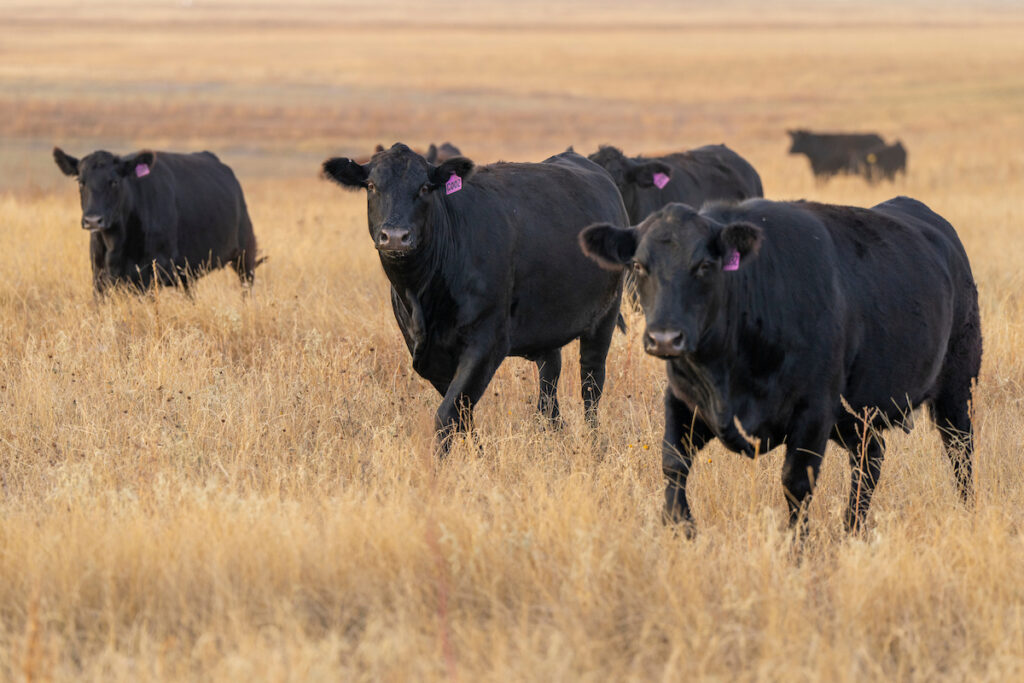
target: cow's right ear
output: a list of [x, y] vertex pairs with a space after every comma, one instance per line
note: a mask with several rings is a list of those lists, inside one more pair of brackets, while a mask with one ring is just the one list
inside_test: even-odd
[[79, 167], [79, 159], [66, 154], [64, 151], [57, 147], [53, 148], [53, 156], [56, 164], [65, 175], [72, 176], [77, 176]]
[[366, 167], [348, 158], [331, 158], [324, 162], [322, 167], [323, 177], [332, 180], [343, 186], [351, 188], [367, 188], [368, 171]]
[[631, 227], [623, 229], [607, 224], [595, 224], [583, 229], [579, 235], [579, 242], [583, 253], [606, 269], [619, 270], [631, 261], [636, 252], [639, 241], [639, 234], [636, 228]]

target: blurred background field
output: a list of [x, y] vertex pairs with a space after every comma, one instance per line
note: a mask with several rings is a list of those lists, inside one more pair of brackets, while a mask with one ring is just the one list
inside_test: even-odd
[[[1024, 10], [1013, 3], [813, 3], [533, 2], [363, 3], [349, 2], [0, 2], [0, 680], [690, 680], [1021, 679], [1024, 675], [1024, 455], [1024, 204]], [[923, 200], [957, 226], [973, 263], [982, 303], [986, 355], [976, 397], [978, 506], [972, 513], [955, 504], [950, 468], [926, 418], [910, 434], [893, 434], [866, 536], [849, 539], [841, 531], [849, 469], [841, 452], [830, 451], [811, 513], [813, 536], [801, 563], [789, 556], [777, 452], [751, 463], [712, 445], [697, 465], [689, 487], [700, 534], [687, 543], [659, 525], [662, 366], [640, 352], [638, 314], [613, 344], [600, 431], [592, 436], [583, 426], [575, 345], [566, 349], [561, 391], [567, 428], [546, 432], [534, 417], [536, 368], [518, 358], [505, 362], [479, 408], [474, 441], [436, 466], [429, 432], [438, 396], [414, 374], [387, 302], [387, 284], [366, 233], [364, 198], [318, 179], [319, 162], [331, 155], [365, 156], [376, 143], [420, 146], [448, 139], [477, 162], [542, 159], [571, 145], [584, 154], [607, 142], [637, 154], [724, 142], [755, 164], [770, 198], [808, 198], [869, 206], [901, 193]], [[243, 303], [232, 273], [202, 279], [193, 302], [175, 291], [94, 302], [76, 191], [51, 161], [54, 144], [77, 156], [95, 149], [213, 150], [240, 175], [266, 264], [259, 269], [253, 298]], [[805, 158], [787, 156], [787, 127], [876, 132], [907, 145], [909, 175], [896, 183], [870, 186], [852, 177], [816, 185]]]

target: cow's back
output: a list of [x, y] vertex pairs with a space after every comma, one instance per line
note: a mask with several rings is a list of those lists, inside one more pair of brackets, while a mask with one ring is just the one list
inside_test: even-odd
[[628, 220], [616, 185], [602, 168], [576, 153], [563, 153], [538, 164], [500, 163], [480, 168], [470, 181], [473, 188], [472, 224], [465, 227], [472, 235], [466, 246], [473, 253], [479, 268], [495, 278], [506, 277], [510, 293], [512, 353], [520, 356], [561, 346], [588, 330], [619, 301], [620, 274], [599, 268], [579, 250], [577, 239], [582, 228], [599, 221], [623, 226]]
[[693, 178], [693, 202], [683, 202], [699, 208], [704, 202], [719, 200], [739, 200], [763, 196], [763, 186], [759, 175], [750, 163], [725, 145], [707, 145], [682, 154], [666, 156], [666, 161], [681, 169]]
[[654, 158], [638, 157], [637, 162], [659, 161], [671, 167], [672, 171], [670, 181], [662, 188], [653, 187], [643, 188], [632, 185], [623, 193], [632, 224], [637, 224], [656, 211], [673, 202], [683, 203], [697, 209], [709, 201], [735, 201], [763, 196], [763, 189], [760, 176], [750, 163], [724, 145], [708, 145], [692, 150]]
[[177, 216], [177, 241], [179, 260], [193, 266], [215, 260], [225, 261], [235, 257], [246, 243], [246, 227], [250, 231], [246, 208], [240, 185], [231, 169], [210, 152], [183, 154], [160, 152], [154, 169], [161, 166], [170, 173], [175, 212]]
[[[828, 226], [838, 254], [847, 319], [845, 325], [845, 382], [841, 392], [853, 408], [877, 406], [893, 420], [903, 418], [901, 412], [930, 398], [943, 365], [949, 341], [971, 305], [964, 297], [975, 293], [966, 255], [951, 225], [918, 201], [899, 197], [869, 209], [811, 204], [808, 208], [821, 217]], [[893, 387], [899, 387], [901, 396], [892, 396]]]

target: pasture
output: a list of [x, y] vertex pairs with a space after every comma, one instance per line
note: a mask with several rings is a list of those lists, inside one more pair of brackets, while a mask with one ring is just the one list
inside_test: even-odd
[[[426, 13], [417, 3], [257, 2], [0, 2], [0, 680], [1011, 680], [1024, 678], [1024, 161], [1024, 11], [1007, 4], [790, 4], [728, 3], [715, 9], [651, 0], [628, 3], [447, 3]], [[366, 231], [365, 198], [318, 179], [319, 161], [400, 141], [419, 147], [449, 139], [477, 162], [541, 159], [572, 145], [585, 154], [608, 142], [636, 155], [724, 142], [757, 167], [769, 198], [807, 198], [869, 206], [901, 193], [923, 200], [956, 226], [970, 256], [980, 294], [985, 351], [975, 396], [977, 507], [959, 506], [938, 435], [922, 414], [911, 433], [892, 433], [865, 535], [851, 538], [841, 529], [850, 472], [845, 454], [830, 446], [810, 516], [812, 533], [800, 559], [789, 552], [778, 450], [751, 462], [714, 444], [701, 452], [688, 488], [699, 535], [689, 542], [660, 525], [663, 364], [641, 351], [642, 316], [627, 311], [628, 334], [615, 333], [597, 434], [584, 425], [575, 343], [565, 350], [560, 393], [566, 429], [549, 432], [535, 415], [536, 368], [521, 358], [505, 361], [476, 411], [476, 432], [438, 465], [430, 436], [438, 394], [414, 372], [388, 303], [388, 286]], [[51, 162], [55, 143], [78, 156], [95, 149], [213, 149], [240, 176], [265, 263], [257, 272], [253, 297], [243, 302], [234, 273], [218, 272], [197, 283], [194, 301], [174, 290], [94, 301], [76, 188]], [[842, 178], [817, 186], [804, 157], [787, 156], [786, 128], [875, 131], [908, 147], [908, 175], [894, 184]]]

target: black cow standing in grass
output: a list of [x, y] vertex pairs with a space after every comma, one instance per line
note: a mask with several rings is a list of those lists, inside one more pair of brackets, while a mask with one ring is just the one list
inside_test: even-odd
[[[588, 158], [602, 167], [612, 176], [622, 196], [631, 224], [638, 224], [651, 214], [670, 203], [681, 202], [698, 208], [710, 200], [739, 200], [763, 196], [763, 188], [759, 173], [745, 159], [724, 145], [708, 145], [685, 152], [656, 157], [626, 157], [617, 147], [603, 146]], [[627, 272], [625, 287], [635, 302], [635, 286], [632, 272]]]
[[246, 292], [252, 285], [256, 264], [256, 242], [242, 190], [231, 169], [210, 152], [190, 154], [144, 151], [120, 157], [105, 151], [94, 152], [79, 160], [56, 148], [52, 151], [56, 164], [66, 175], [78, 178], [82, 211], [82, 227], [90, 232], [90, 252], [95, 290], [101, 293], [116, 284], [131, 284], [144, 290], [154, 284], [169, 285], [180, 283], [187, 290], [192, 279], [229, 263], [237, 273]]
[[603, 266], [618, 269], [628, 265], [638, 274], [640, 298], [646, 316], [645, 351], [668, 361], [662, 469], [666, 478], [665, 519], [691, 523], [685, 488], [693, 456], [716, 436], [730, 450], [750, 456], [786, 445], [782, 481], [794, 525], [809, 502], [829, 438], [848, 449], [852, 472], [847, 528], [861, 525], [879, 476], [884, 451], [883, 430], [894, 423], [903, 426], [910, 410], [927, 403], [953, 466], [961, 496], [968, 501], [972, 490], [973, 429], [969, 403], [981, 361], [982, 345], [977, 292], [967, 257], [952, 225], [918, 201], [900, 196], [868, 209], [810, 203], [750, 200], [734, 205], [707, 205], [700, 213], [680, 203], [668, 206], [633, 228], [593, 225], [581, 233], [581, 248]]
[[815, 133], [805, 130], [792, 130], [787, 132], [791, 139], [790, 155], [802, 154], [808, 157], [814, 176], [822, 181], [838, 174], [858, 174], [861, 170], [861, 162], [873, 148], [884, 146], [884, 141], [878, 134]]
[[395, 316], [413, 358], [413, 368], [445, 397], [435, 415], [443, 453], [447, 451], [453, 432], [470, 427], [471, 412], [505, 356], [521, 356], [536, 362], [540, 373], [539, 410], [554, 421], [560, 419], [556, 389], [561, 367], [561, 347], [579, 337], [583, 396], [587, 421], [594, 424], [605, 378], [605, 361], [618, 317], [622, 275], [599, 268], [578, 250], [578, 231], [595, 221], [624, 222], [627, 218], [617, 189], [603, 170], [578, 154], [567, 152], [538, 163], [499, 163], [476, 168], [471, 160], [458, 156], [435, 167], [403, 144], [397, 144], [362, 165], [343, 157], [324, 162], [324, 174], [345, 187], [366, 189], [370, 233], [391, 286], [391, 299]]

